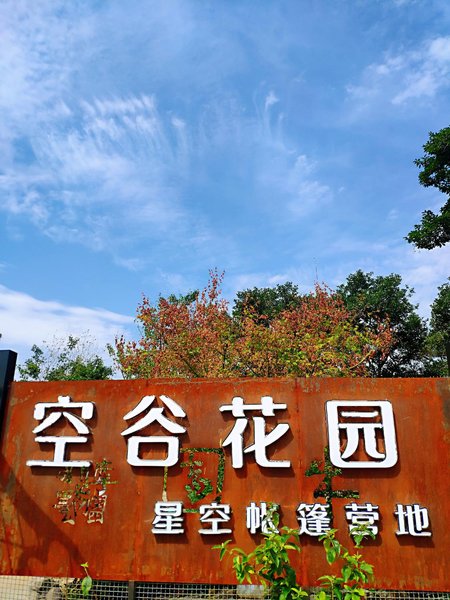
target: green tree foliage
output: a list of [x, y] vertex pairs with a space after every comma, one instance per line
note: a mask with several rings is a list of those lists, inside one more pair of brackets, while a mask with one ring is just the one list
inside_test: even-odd
[[113, 369], [105, 365], [103, 359], [94, 353], [92, 340], [88, 336], [78, 337], [69, 335], [67, 339], [55, 337], [51, 343], [43, 342], [43, 348], [33, 344], [31, 357], [18, 367], [19, 373], [22, 380], [30, 381], [87, 380], [102, 380], [110, 378], [113, 373]]
[[284, 311], [292, 309], [299, 305], [301, 297], [298, 291], [298, 287], [290, 281], [273, 287], [247, 289], [242, 291], [237, 292], [232, 313], [234, 318], [239, 321], [245, 316], [251, 315], [253, 319], [260, 323], [267, 325], [276, 317]]
[[419, 182], [426, 187], [434, 187], [449, 196], [437, 215], [430, 210], [423, 211], [422, 220], [405, 238], [408, 242], [414, 244], [417, 248], [430, 249], [443, 246], [450, 241], [450, 127], [446, 127], [436, 133], [430, 132], [428, 141], [423, 147], [425, 153], [423, 157], [415, 160], [415, 164], [422, 169], [419, 175]]
[[440, 376], [450, 376], [450, 277], [449, 282], [444, 284], [438, 288], [438, 294], [431, 307], [431, 324], [430, 333], [428, 341], [430, 353], [434, 359], [436, 368]]
[[369, 369], [372, 376], [379, 377], [413, 377], [436, 374], [431, 372], [432, 367], [429, 363], [426, 344], [427, 336], [427, 329], [426, 322], [416, 313], [417, 305], [412, 304], [410, 300], [414, 290], [406, 286], [402, 286], [401, 276], [397, 274], [391, 274], [387, 276], [379, 276], [359, 270], [348, 276], [346, 282], [338, 287], [337, 291], [342, 297], [347, 308], [354, 313], [359, 327], [375, 331], [381, 322], [389, 320], [393, 336], [393, 343], [389, 352], [382, 354], [378, 352], [369, 360]]

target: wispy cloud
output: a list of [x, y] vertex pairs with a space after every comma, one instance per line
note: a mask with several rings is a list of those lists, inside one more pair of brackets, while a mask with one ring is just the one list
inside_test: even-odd
[[[264, 107], [260, 119], [264, 152], [261, 156], [260, 167], [257, 177], [262, 187], [269, 190], [270, 197], [276, 194], [279, 202], [281, 201], [286, 209], [290, 219], [300, 219], [322, 208], [333, 200], [334, 195], [332, 189], [318, 179], [319, 164], [300, 151], [299, 144], [289, 138], [284, 128], [284, 115], [280, 107], [280, 100], [272, 90], [265, 96]], [[275, 209], [279, 212], [279, 203]]]
[[[0, 189], [3, 199], [0, 209], [10, 216], [10, 230], [16, 231], [30, 223], [55, 242], [82, 244], [96, 251], [108, 252], [118, 265], [134, 271], [150, 265], [149, 255], [175, 244], [197, 258], [203, 252], [206, 261], [217, 255], [238, 256], [240, 243], [227, 223], [245, 226], [251, 213], [261, 212], [276, 220], [292, 221], [303, 219], [332, 200], [332, 190], [320, 178], [320, 168], [307, 154], [307, 149], [291, 137], [285, 124], [285, 96], [270, 84], [256, 81], [247, 98], [228, 79], [248, 68], [244, 46], [255, 37], [247, 35], [238, 16], [220, 8], [228, 28], [222, 29], [215, 20], [206, 20], [194, 3], [175, 0], [154, 8], [143, 26], [134, 13], [117, 6], [107, 9], [85, 9], [48, 0], [28, 8], [27, 2], [4, 2], [1, 69], [4, 83], [0, 98], [6, 124], [0, 136], [0, 149], [5, 157], [0, 174]], [[116, 64], [135, 64], [134, 44], [139, 44], [139, 63], [146, 76], [135, 75], [132, 86], [127, 73], [117, 67], [117, 79], [97, 69], [116, 70]], [[235, 201], [226, 194], [231, 181], [238, 182], [246, 195], [237, 212]], [[176, 90], [176, 100], [169, 100], [171, 91]]]
[[32, 5], [19, 1], [1, 3], [0, 70], [2, 79], [0, 106], [4, 117], [0, 140], [2, 155], [0, 184], [3, 200], [0, 208], [11, 216], [15, 225], [30, 222], [55, 241], [81, 243], [97, 250], [108, 249], [117, 261], [136, 269], [141, 259], [123, 251], [122, 246], [149, 236], [153, 238], [191, 226], [179, 202], [179, 185], [188, 167], [188, 145], [183, 121], [172, 113], [160, 114], [153, 96], [144, 93], [102, 97], [80, 100], [76, 89], [79, 70], [88, 64], [101, 46], [102, 32], [93, 12], [78, 10], [76, 5], [46, 1]]
[[183, 166], [186, 160], [186, 142], [180, 121], [169, 120], [165, 122], [158, 112], [153, 97], [143, 96], [83, 102], [77, 124], [72, 126], [63, 119], [52, 120], [46, 135], [42, 134], [31, 142], [34, 158], [31, 164], [12, 167], [0, 178], [0, 185], [6, 197], [5, 208], [15, 214], [25, 213], [51, 237], [88, 241], [102, 226], [108, 227], [112, 215], [117, 224], [153, 224], [161, 228], [178, 220], [181, 216], [174, 191], [177, 181], [183, 177]]
[[60, 102], [61, 94], [67, 89], [77, 65], [85, 57], [89, 45], [82, 42], [88, 42], [93, 33], [87, 16], [80, 16], [75, 5], [71, 5], [59, 0], [55, 2], [48, 0], [31, 4], [23, 0], [5, 0], [0, 7], [0, 70], [2, 78], [2, 85], [0, 91], [0, 104], [7, 132], [14, 131], [34, 130], [49, 113], [61, 111], [63, 106]]
[[[240, 155], [243, 162], [250, 159], [254, 166], [252, 175], [255, 194], [276, 195], [292, 217], [301, 218], [332, 200], [332, 191], [313, 176], [317, 166], [290, 141], [283, 130], [281, 111], [273, 112], [279, 101], [271, 90], [263, 100], [263, 108], [249, 115], [234, 101], [217, 103], [201, 114], [199, 120], [188, 125], [182, 116], [159, 112], [155, 97], [146, 95], [121, 97], [99, 98], [61, 109], [30, 142], [33, 157], [28, 164], [13, 164], [0, 175], [0, 187], [5, 199], [2, 209], [17, 217], [27, 218], [46, 235], [57, 241], [82, 243], [96, 250], [108, 250], [117, 256], [116, 261], [123, 266], [136, 270], [146, 263], [138, 256], [122, 256], [121, 247], [146, 239], [188, 239], [191, 246], [212, 241], [211, 226], [207, 205], [192, 214], [183, 201], [186, 189], [196, 178], [203, 161], [234, 161], [235, 157], [223, 155], [224, 151]], [[222, 168], [224, 180], [228, 174], [225, 163]], [[231, 169], [241, 169], [237, 162]]]
[[383, 61], [369, 65], [363, 72], [359, 83], [347, 86], [348, 98], [351, 102], [352, 110], [361, 115], [375, 106], [390, 104], [394, 106], [401, 106], [411, 101], [430, 101], [440, 92], [450, 87], [450, 35], [426, 40], [418, 49], [387, 53]]
[[133, 318], [103, 309], [93, 309], [80, 306], [73, 306], [54, 301], [43, 301], [24, 293], [9, 289], [4, 286], [0, 285], [0, 331], [2, 335], [1, 342], [2, 346], [19, 352], [19, 360], [22, 361], [24, 355], [28, 355], [33, 344], [39, 345], [43, 340], [50, 341], [54, 336], [81, 335], [87, 332], [93, 336], [100, 347], [104, 348], [107, 343], [112, 343], [116, 334], [127, 331], [133, 323]]

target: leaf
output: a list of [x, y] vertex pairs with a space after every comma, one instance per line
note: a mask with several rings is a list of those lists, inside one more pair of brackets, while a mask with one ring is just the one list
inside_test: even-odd
[[93, 584], [92, 578], [88, 575], [86, 575], [81, 582], [81, 589], [82, 593], [84, 596], [88, 596]]
[[342, 572], [345, 583], [346, 582], [350, 580], [352, 575], [352, 569], [349, 565], [343, 567]]
[[331, 547], [327, 550], [326, 551], [326, 557], [328, 564], [332, 564], [335, 562], [336, 558], [336, 552], [334, 548], [332, 547]]
[[319, 576], [318, 579], [319, 581], [322, 580], [330, 581], [334, 579], [334, 576], [329, 575]]
[[372, 565], [368, 563], [363, 561], [360, 566], [360, 569], [371, 575], [373, 575], [373, 567]]

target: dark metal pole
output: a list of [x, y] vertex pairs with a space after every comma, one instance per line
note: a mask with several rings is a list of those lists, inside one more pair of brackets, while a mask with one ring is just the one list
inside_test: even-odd
[[0, 350], [0, 436], [3, 429], [3, 422], [6, 408], [9, 389], [14, 377], [14, 375], [17, 357], [17, 353], [10, 350]]
[[129, 581], [128, 584], [128, 600], [135, 600], [135, 581]]

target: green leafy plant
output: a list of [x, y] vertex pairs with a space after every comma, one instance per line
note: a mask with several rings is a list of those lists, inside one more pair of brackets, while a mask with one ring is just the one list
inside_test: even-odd
[[[187, 476], [189, 481], [185, 486], [188, 498], [192, 505], [194, 505], [202, 500], [210, 494], [215, 493], [214, 501], [220, 503], [224, 479], [225, 455], [222, 448], [211, 448], [200, 447], [196, 448], [181, 448], [180, 455], [187, 454], [187, 460], [181, 463], [181, 468], [188, 468]], [[205, 455], [216, 454], [218, 461], [216, 484], [203, 473], [204, 462], [195, 456], [204, 454]], [[185, 512], [198, 512], [198, 508], [194, 507], [192, 508], [184, 508]], [[166, 492], [167, 486], [167, 475], [163, 487], [163, 492]]]
[[323, 480], [314, 491], [314, 498], [323, 497], [328, 505], [327, 511], [332, 525], [333, 523], [333, 498], [359, 498], [359, 491], [350, 489], [338, 490], [333, 489], [333, 479], [342, 474], [342, 470], [333, 465], [329, 457], [329, 449], [326, 445], [324, 451], [324, 457], [323, 461], [313, 460], [304, 474], [308, 477], [319, 475], [324, 475]]
[[198, 502], [204, 498], [209, 494], [213, 492], [213, 486], [211, 481], [206, 477], [202, 477], [202, 471], [203, 461], [194, 459], [195, 452], [189, 450], [185, 450], [188, 454], [188, 461], [181, 462], [181, 467], [188, 467], [188, 476], [190, 483], [184, 485], [189, 499], [192, 504]]
[[86, 575], [81, 579], [75, 579], [59, 588], [63, 598], [66, 600], [81, 600], [84, 598], [89, 597], [98, 598], [95, 594], [92, 596], [91, 592], [93, 592], [93, 580], [88, 571], [89, 564], [86, 562], [80, 565]]
[[[220, 550], [220, 561], [228, 554], [232, 557], [234, 572], [239, 583], [259, 583], [263, 585], [266, 597], [272, 600], [295, 600], [309, 595], [297, 580], [297, 575], [291, 564], [291, 552], [300, 553], [299, 535], [297, 530], [285, 526], [278, 531], [279, 516], [273, 504], [267, 512], [266, 522], [274, 524], [268, 533], [263, 533], [263, 540], [252, 552], [247, 553], [240, 548], [229, 548], [230, 539], [212, 548]], [[364, 586], [373, 578], [373, 567], [363, 559], [359, 552], [351, 553], [336, 538], [337, 529], [331, 529], [319, 538], [323, 543], [327, 561], [331, 565], [338, 561], [342, 561], [342, 565], [340, 575], [326, 575], [319, 577], [320, 589], [316, 596], [317, 600], [358, 600], [365, 595]], [[366, 536], [375, 537], [365, 524], [352, 529], [351, 534], [354, 540], [356, 549], [361, 548], [361, 543]]]
[[93, 583], [93, 581], [88, 571], [88, 562], [81, 564], [81, 566], [84, 570], [85, 571], [85, 575], [83, 579], [81, 581], [81, 591], [83, 596], [88, 596], [91, 590]]
[[229, 548], [231, 539], [214, 548], [220, 550], [220, 560], [227, 554], [231, 555], [233, 560], [233, 568], [239, 584], [246, 583], [252, 584], [256, 581], [264, 586], [266, 594], [274, 600], [294, 600], [308, 595], [297, 583], [295, 570], [291, 565], [289, 552], [300, 552], [299, 536], [297, 531], [286, 527], [281, 528], [280, 533], [277, 529], [279, 522], [279, 516], [274, 505], [269, 506], [266, 517], [267, 524], [272, 524], [273, 528], [263, 535], [263, 540], [249, 555], [239, 548]]
[[[373, 566], [365, 561], [359, 552], [352, 553], [341, 544], [336, 538], [337, 529], [331, 529], [319, 538], [323, 543], [327, 561], [330, 565], [341, 559], [343, 563], [341, 570], [340, 575], [325, 575], [319, 578], [321, 585], [321, 589], [317, 596], [317, 600], [358, 600], [366, 594], [363, 586], [370, 582], [373, 577]], [[373, 533], [364, 525], [359, 525], [351, 529], [351, 534], [354, 540], [356, 549], [361, 548], [362, 541], [366, 536], [375, 537]]]

